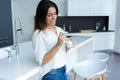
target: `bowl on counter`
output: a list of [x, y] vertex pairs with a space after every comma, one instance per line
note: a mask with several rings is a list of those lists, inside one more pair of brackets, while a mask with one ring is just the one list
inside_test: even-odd
[[89, 33], [96, 32], [96, 30], [92, 30], [90, 29], [88, 30], [78, 30], [82, 33]]

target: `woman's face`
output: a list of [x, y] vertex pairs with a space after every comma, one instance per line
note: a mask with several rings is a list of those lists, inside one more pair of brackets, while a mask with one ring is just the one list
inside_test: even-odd
[[54, 7], [50, 7], [48, 10], [48, 12], [46, 18], [46, 22], [47, 26], [54, 26], [56, 23], [57, 16], [56, 9]]

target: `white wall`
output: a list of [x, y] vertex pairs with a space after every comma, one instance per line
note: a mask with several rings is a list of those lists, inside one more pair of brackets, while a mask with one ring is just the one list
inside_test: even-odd
[[117, 4], [116, 15], [116, 26], [115, 29], [116, 27], [115, 34], [115, 40], [114, 51], [120, 53], [120, 0], [117, 0]]
[[20, 18], [21, 23], [23, 31], [23, 32], [22, 36], [19, 31], [18, 36], [18, 42], [23, 42], [31, 39], [31, 37], [34, 26], [33, 21], [34, 23], [34, 18], [36, 7], [39, 1], [37, 0], [12, 0], [12, 12], [13, 24], [14, 30], [16, 26], [16, 29], [19, 29], [20, 28], [20, 24], [18, 19], [17, 19], [16, 24], [15, 26], [15, 19], [18, 18]]
[[111, 6], [110, 10], [109, 23], [109, 30], [115, 30], [115, 26], [116, 16], [116, 0], [111, 0]]
[[50, 0], [56, 3], [58, 7], [59, 11], [59, 15], [62, 16], [67, 16], [67, 4], [68, 0]]

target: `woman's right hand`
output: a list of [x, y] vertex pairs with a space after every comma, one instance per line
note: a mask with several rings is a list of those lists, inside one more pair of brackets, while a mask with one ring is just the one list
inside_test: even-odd
[[60, 32], [59, 37], [58, 35], [58, 40], [57, 45], [61, 46], [65, 43], [66, 37], [63, 32]]

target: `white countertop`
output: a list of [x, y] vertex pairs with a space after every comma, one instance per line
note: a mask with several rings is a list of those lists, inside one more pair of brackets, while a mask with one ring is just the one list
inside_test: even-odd
[[77, 45], [75, 47], [68, 51], [70, 52], [70, 51], [75, 49], [78, 48], [79, 48], [89, 42], [89, 41], [94, 39], [94, 37], [90, 36], [83, 36], [80, 34], [76, 35], [73, 33], [74, 34], [69, 34], [66, 36], [71, 36], [71, 37], [75, 43]]
[[25, 80], [29, 77], [30, 77], [35, 74], [39, 71], [38, 64], [35, 59], [35, 57], [34, 52], [32, 48], [32, 44], [31, 41], [30, 41], [23, 43], [19, 44], [20, 54], [18, 55], [14, 55], [10, 58], [6, 57], [7, 58], [0, 59], [0, 78], [2, 78], [6, 80]]
[[[86, 33], [65, 33], [66, 36], [86, 36], [85, 34], [87, 34], [87, 36], [92, 36], [91, 35], [92, 34]], [[89, 35], [88, 35], [88, 34], [89, 34]]]
[[[1, 59], [0, 60], [0, 78], [2, 78], [6, 80], [25, 80], [39, 72], [39, 66], [35, 59], [35, 55], [33, 49], [32, 50], [32, 45], [31, 41], [27, 41], [29, 42], [26, 42], [19, 44], [19, 48], [20, 54], [18, 55], [13, 55], [12, 57], [8, 58], [8, 57]], [[77, 37], [79, 36], [75, 37], [76, 36], [72, 37], [74, 41], [77, 45], [73, 48], [70, 51], [69, 49], [69, 53], [75, 50], [85, 44], [89, 41], [93, 39], [93, 37], [89, 36], [81, 36]]]

